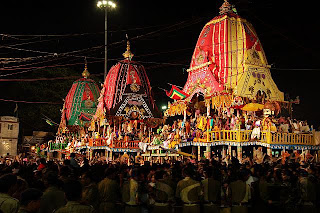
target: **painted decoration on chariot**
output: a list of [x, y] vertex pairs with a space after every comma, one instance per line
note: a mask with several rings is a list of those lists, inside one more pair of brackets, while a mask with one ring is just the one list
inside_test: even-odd
[[179, 115], [183, 115], [186, 110], [187, 110], [187, 106], [185, 102], [181, 101], [177, 101], [172, 103], [169, 102], [168, 104], [168, 108], [165, 112], [164, 114], [166, 117]]

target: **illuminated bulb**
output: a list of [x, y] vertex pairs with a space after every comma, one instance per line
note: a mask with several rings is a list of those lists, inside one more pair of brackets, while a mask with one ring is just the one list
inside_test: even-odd
[[116, 4], [114, 2], [107, 0], [101, 0], [97, 2], [97, 7], [101, 7], [99, 8], [103, 7], [107, 7], [108, 6], [114, 8], [116, 7]]

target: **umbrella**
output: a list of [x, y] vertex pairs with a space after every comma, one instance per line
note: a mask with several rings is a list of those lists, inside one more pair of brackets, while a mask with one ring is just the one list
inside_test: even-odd
[[264, 109], [264, 105], [263, 104], [253, 103], [248, 103], [250, 104], [246, 104], [242, 109], [242, 110], [247, 111], [259, 111]]

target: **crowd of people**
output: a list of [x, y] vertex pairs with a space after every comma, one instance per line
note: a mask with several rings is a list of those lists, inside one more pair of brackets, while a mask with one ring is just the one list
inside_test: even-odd
[[215, 156], [211, 159], [203, 159], [199, 161], [187, 158], [179, 160], [167, 159], [165, 163], [159, 164], [145, 161], [142, 165], [133, 161], [123, 164], [118, 161], [88, 160], [72, 153], [69, 158], [62, 161], [28, 157], [24, 158], [4, 159], [0, 164], [0, 212], [8, 213], [19, 212], [61, 213], [68, 212], [111, 212], [162, 212], [291, 212], [315, 212], [320, 209], [320, 164], [312, 162], [298, 161], [289, 157], [282, 161], [265, 161], [257, 164], [254, 159], [248, 158], [241, 163], [235, 158], [222, 159]]
[[186, 119], [178, 119], [169, 124], [160, 125], [155, 128], [151, 128], [142, 121], [130, 120], [108, 126], [101, 132], [94, 132], [85, 134], [80, 137], [69, 133], [59, 136], [59, 140], [50, 143], [67, 144], [62, 148], [67, 148], [71, 154], [69, 159], [65, 159], [61, 161], [39, 158], [42, 147], [37, 148], [38, 157], [18, 157], [12, 160], [1, 158], [0, 163], [0, 212], [42, 212], [47, 213], [56, 212], [60, 213], [67, 212], [156, 212], [245, 212], [315, 212], [320, 209], [320, 164], [315, 163], [315, 158], [307, 151], [295, 151], [291, 154], [283, 150], [279, 158], [273, 158], [263, 153], [261, 148], [255, 151], [252, 160], [249, 156], [239, 159], [214, 153], [206, 159], [198, 160], [180, 157], [176, 158], [165, 158], [162, 164], [155, 160], [150, 162], [127, 156], [125, 160], [120, 158], [112, 160], [95, 155], [90, 161], [83, 156], [76, 156], [73, 152], [77, 146], [88, 145], [88, 138], [101, 137], [101, 133], [109, 145], [116, 141], [140, 141], [142, 153], [146, 151], [147, 146], [154, 145], [160, 145], [166, 148], [175, 148], [173, 142], [180, 141], [193, 141], [200, 138], [207, 139], [206, 131], [235, 130], [252, 130], [251, 140], [259, 139], [261, 131], [265, 131], [289, 133], [310, 133], [314, 130], [306, 122], [284, 117], [276, 118], [272, 116], [258, 116], [254, 114], [233, 114], [223, 113], [218, 115], [206, 116], [200, 114]]

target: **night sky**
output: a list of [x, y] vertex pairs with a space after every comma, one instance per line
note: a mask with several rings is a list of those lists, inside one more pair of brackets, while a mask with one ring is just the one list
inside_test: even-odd
[[[72, 69], [73, 73], [65, 73], [65, 75], [80, 75], [83, 69], [84, 56], [86, 56], [89, 64], [89, 73], [96, 74], [95, 81], [102, 83], [103, 79], [104, 37], [104, 12], [97, 8], [95, 0], [56, 0], [52, 1], [36, 0], [27, 1], [17, 0], [0, 2], [0, 34], [10, 34], [0, 39], [0, 58], [7, 58], [38, 57], [28, 62], [13, 62], [5, 65], [1, 59], [0, 79], [27, 78], [34, 78], [38, 75], [46, 78], [46, 66], [73, 64], [65, 67]], [[109, 68], [122, 58], [122, 54], [125, 50], [125, 35], [128, 34], [131, 42], [131, 49], [135, 56], [133, 60], [141, 62], [146, 68], [158, 106], [165, 104], [168, 100], [160, 88], [169, 89], [168, 83], [183, 86], [187, 78], [186, 68], [188, 68], [197, 39], [204, 25], [218, 14], [222, 0], [200, 1], [172, 1], [118, 0], [116, 9], [109, 12], [109, 37], [108, 64]], [[294, 117], [306, 120], [318, 127], [320, 123], [320, 113], [318, 109], [318, 99], [319, 95], [318, 82], [320, 69], [319, 38], [320, 25], [316, 21], [316, 14], [313, 5], [301, 2], [268, 0], [237, 0], [229, 2], [234, 3], [240, 16], [252, 23], [261, 42], [269, 63], [272, 67], [271, 72], [274, 80], [281, 91], [289, 95], [291, 100], [300, 95], [301, 105], [294, 105]], [[37, 97], [32, 93], [23, 96], [19, 95], [24, 93], [23, 89], [16, 87], [14, 82], [0, 82], [0, 99], [26, 100], [56, 102], [62, 102], [61, 98], [52, 96]], [[6, 102], [0, 102], [1, 106], [0, 115], [12, 114], [15, 104]], [[9, 76], [2, 75], [22, 71], [29, 71]], [[50, 74], [49, 78], [60, 77], [61, 72], [57, 72], [57, 76]], [[39, 75], [34, 73], [39, 72], [38, 67], [44, 67]], [[23, 108], [27, 104], [19, 104], [19, 109]], [[68, 53], [76, 50], [82, 50], [72, 54]], [[57, 53], [56, 58], [51, 57], [53, 53]], [[23, 64], [28, 69], [20, 69]], [[59, 92], [67, 94], [68, 90]], [[3, 48], [9, 44], [11, 48]], [[47, 82], [49, 87], [51, 82]]]

